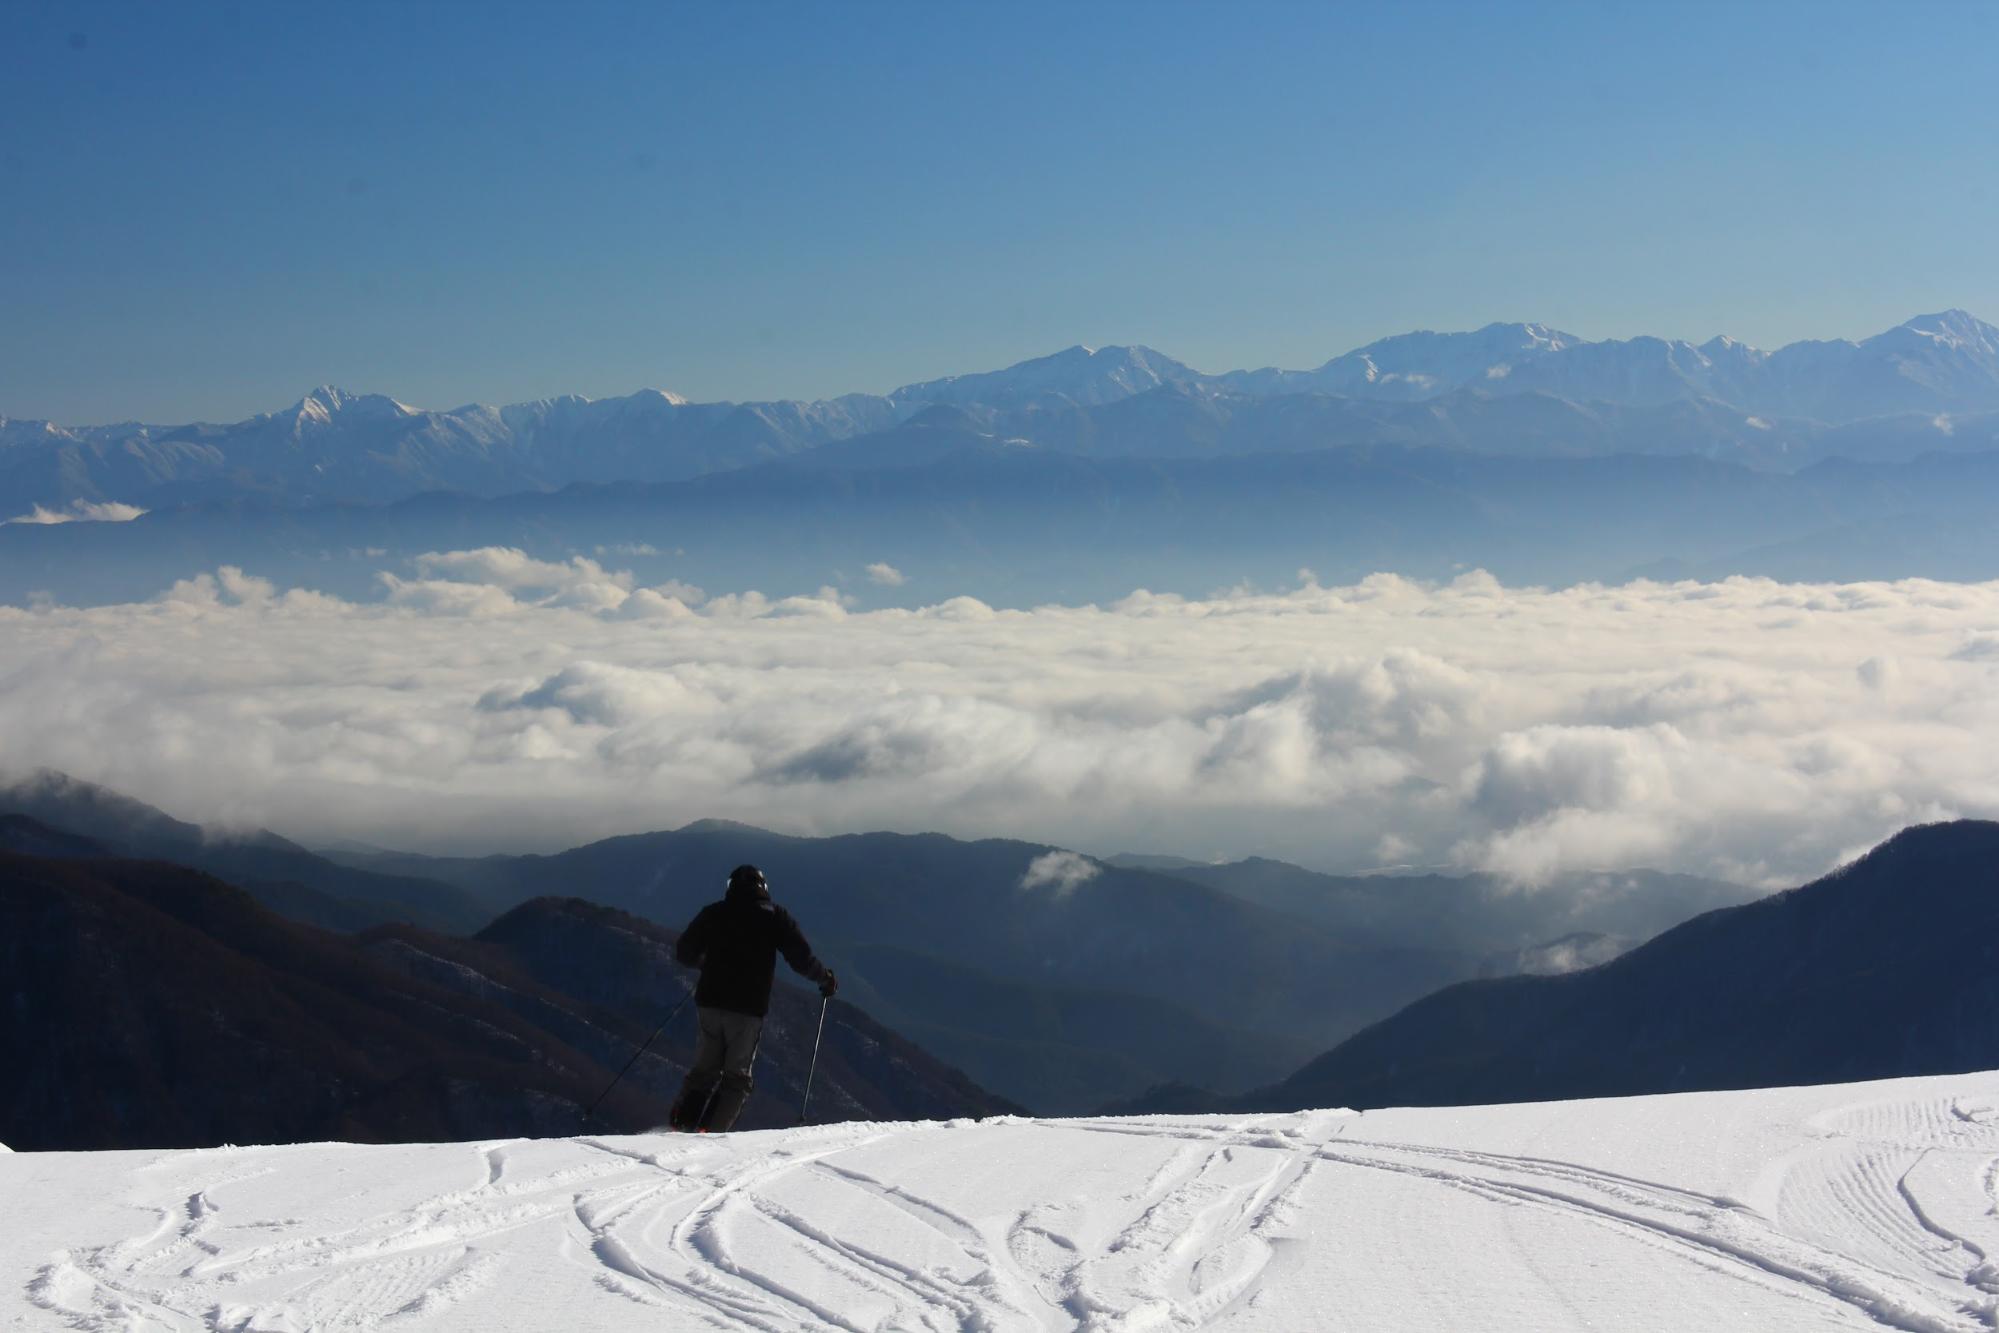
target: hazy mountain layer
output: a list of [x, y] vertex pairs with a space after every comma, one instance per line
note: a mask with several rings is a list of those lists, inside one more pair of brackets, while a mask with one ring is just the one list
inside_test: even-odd
[[[871, 604], [919, 605], [965, 594], [1002, 607], [1115, 600], [1138, 588], [1200, 596], [1244, 581], [1290, 587], [1302, 566], [1328, 581], [1353, 582], [1379, 570], [1444, 581], [1481, 567], [1510, 585], [1759, 574], [1817, 582], [1919, 577], [1976, 581], [1999, 576], [1999, 453], [1941, 455], [1903, 464], [1822, 463], [1785, 476], [1695, 457], [1516, 458], [1399, 448], [1189, 459], [1093, 458], [1011, 447], [947, 428], [904, 429], [936, 447], [929, 462], [869, 469], [757, 468], [651, 487], [627, 484], [483, 500], [435, 495], [378, 508], [233, 503], [151, 514], [131, 523], [0, 527], [0, 600], [22, 603], [40, 593], [71, 604], [142, 600], [195, 573], [230, 564], [278, 582], [367, 599], [382, 595], [382, 572], [413, 578], [421, 553], [497, 546], [560, 562], [581, 554], [653, 585], [671, 579], [719, 592], [755, 588], [777, 597], [841, 583]], [[892, 587], [868, 580], [866, 568], [882, 562], [907, 577]]]
[[1763, 894], [1742, 887], [1689, 876], [1640, 871], [1572, 876], [1530, 893], [1490, 876], [1437, 874], [1334, 876], [1273, 860], [1257, 858], [1225, 864], [1170, 869], [1167, 873], [1217, 888], [1241, 899], [1318, 922], [1351, 943], [1405, 945], [1414, 942], [1481, 953], [1518, 952], [1524, 963], [1505, 972], [1569, 970], [1550, 965], [1563, 956], [1556, 937], [1568, 939], [1570, 956], [1603, 962], [1590, 954], [1608, 936], [1644, 940], [1707, 910], [1757, 900]]
[[[554, 856], [453, 859], [396, 856], [355, 858], [379, 870], [443, 879], [494, 901], [556, 891], [578, 894], [677, 925], [717, 894], [730, 867], [756, 862], [864, 1007], [993, 1088], [1043, 1111], [1083, 1110], [1165, 1079], [1190, 1080], [1206, 1069], [1216, 1084], [1241, 1086], [1321, 1034], [1350, 1032], [1437, 986], [1504, 968], [1546, 965], [1530, 948], [1584, 925], [1673, 924], [1717, 901], [1741, 901], [1746, 890], [1678, 877], [1638, 876], [1594, 904], [1577, 904], [1562, 885], [1506, 905], [1489, 882], [1372, 880], [1325, 906], [1301, 893], [1280, 904], [1211, 888], [1181, 877], [1091, 861], [1034, 844], [878, 833], [819, 839], [785, 837], [737, 825], [705, 823], [672, 832], [611, 839]], [[1069, 856], [1073, 883], [1037, 881], [1030, 869], [1050, 855]], [[1469, 924], [1439, 922], [1437, 903], [1464, 907]], [[1531, 923], [1538, 906], [1549, 926]], [[1361, 896], [1373, 909], [1351, 910]]]
[[496, 903], [559, 892], [605, 902], [677, 928], [719, 893], [733, 865], [757, 863], [856, 1001], [892, 1025], [911, 1026], [930, 1047], [986, 1084], [1039, 1110], [1080, 1110], [1203, 1067], [1226, 1070], [1239, 1086], [1271, 1077], [1334, 1032], [1344, 1034], [1447, 982], [1477, 974], [1478, 958], [1424, 947], [1356, 949], [1316, 926], [1178, 879], [1105, 866], [1071, 888], [1031, 883], [1030, 866], [1057, 849], [1026, 843], [878, 833], [819, 839], [786, 837], [739, 825], [704, 822], [681, 830], [610, 839], [549, 857], [351, 858], [379, 871], [442, 879]]

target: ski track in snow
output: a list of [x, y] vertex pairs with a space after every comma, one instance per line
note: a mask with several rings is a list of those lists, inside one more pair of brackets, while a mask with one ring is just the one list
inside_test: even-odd
[[[1370, 1221], [1336, 1212], [1343, 1189], [1374, 1174], [1441, 1191], [1430, 1264], [1447, 1282], [1452, 1210], [1526, 1210], [1588, 1225], [1611, 1246], [1646, 1246], [1658, 1271], [1742, 1284], [1832, 1323], [1932, 1332], [1999, 1328], [1999, 1095], [1913, 1095], [1884, 1084], [1853, 1086], [1793, 1127], [1790, 1144], [1726, 1196], [1555, 1157], [1401, 1140], [1395, 1112], [893, 1125], [853, 1124], [719, 1138], [664, 1136], [367, 1148], [322, 1145], [166, 1153], [123, 1176], [124, 1203], [146, 1222], [120, 1239], [52, 1248], [19, 1290], [29, 1313], [20, 1326], [108, 1330], [344, 1330], [449, 1327], [635, 1326], [735, 1330], [1071, 1330], [1114, 1333], [1262, 1323], [1262, 1303], [1286, 1273], [1312, 1263], [1313, 1234]], [[535, 1307], [533, 1293], [556, 1286], [561, 1305]], [[1994, 1080], [1974, 1075], [1958, 1083], [1991, 1093]]]

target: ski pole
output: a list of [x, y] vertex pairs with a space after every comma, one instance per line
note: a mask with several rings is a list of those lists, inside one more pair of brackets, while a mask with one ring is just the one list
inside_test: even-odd
[[692, 996], [691, 990], [651, 1034], [626, 1064], [592, 1103], [585, 1113], [585, 1120], [592, 1118], [598, 1106], [657, 1038], [687, 1004]]
[[810, 1065], [802, 1099], [799, 1124], [806, 1124], [811, 1088], [821, 1041], [827, 1008], [830, 1002], [830, 996], [822, 996], [822, 1002]]

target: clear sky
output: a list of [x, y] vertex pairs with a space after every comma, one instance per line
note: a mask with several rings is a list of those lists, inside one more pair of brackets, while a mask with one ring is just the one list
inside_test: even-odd
[[1208, 370], [1269, 364], [1304, 367], [1388, 332], [1536, 318], [1587, 336], [1731, 334], [1767, 346], [1806, 336], [1863, 336], [1920, 312], [1958, 305], [1999, 321], [1999, 5], [1778, 3], [1525, 5], [971, 4], [62, 4], [0, 2], [0, 414], [67, 421], [229, 419], [281, 406], [322, 380], [432, 406], [663, 386], [700, 398], [817, 396], [993, 367], [1076, 343], [1144, 342]]

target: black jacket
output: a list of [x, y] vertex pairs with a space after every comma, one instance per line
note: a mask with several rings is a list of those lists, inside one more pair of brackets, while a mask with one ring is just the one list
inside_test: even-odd
[[792, 916], [764, 894], [732, 889], [724, 899], [701, 909], [675, 945], [678, 962], [701, 969], [695, 996], [697, 1005], [760, 1017], [767, 1015], [777, 953], [782, 953], [790, 968], [817, 984], [827, 975]]

